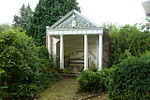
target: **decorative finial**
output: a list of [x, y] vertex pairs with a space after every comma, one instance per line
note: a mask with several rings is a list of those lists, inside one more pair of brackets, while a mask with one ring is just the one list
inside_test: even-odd
[[46, 29], [49, 29], [49, 26], [46, 26]]
[[73, 13], [72, 17], [75, 18], [75, 15]]

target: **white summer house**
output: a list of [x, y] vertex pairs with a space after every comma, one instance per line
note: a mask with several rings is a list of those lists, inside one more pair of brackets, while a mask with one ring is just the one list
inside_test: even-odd
[[67, 65], [70, 66], [82, 66], [84, 67], [83, 70], [88, 70], [89, 66], [92, 64], [93, 64], [98, 68], [96, 69], [100, 70], [102, 69], [103, 53], [103, 46], [102, 42], [103, 30], [100, 26], [94, 23], [77, 11], [75, 10], [73, 10], [59, 20], [50, 27], [48, 25], [46, 28], [46, 42], [48, 50], [53, 59], [55, 65], [60, 66], [60, 69], [64, 69]]

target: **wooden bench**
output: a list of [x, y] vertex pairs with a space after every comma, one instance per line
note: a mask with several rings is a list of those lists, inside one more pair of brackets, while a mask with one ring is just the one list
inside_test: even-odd
[[79, 58], [76, 58], [72, 59], [68, 59], [68, 66], [70, 66], [70, 64], [84, 64], [84, 59]]
[[[74, 64], [74, 65], [80, 65], [80, 64], [84, 64], [84, 59], [81, 58], [68, 59], [68, 66], [70, 66], [70, 64]], [[90, 60], [88, 59], [88, 60]], [[89, 62], [89, 61], [88, 62]]]

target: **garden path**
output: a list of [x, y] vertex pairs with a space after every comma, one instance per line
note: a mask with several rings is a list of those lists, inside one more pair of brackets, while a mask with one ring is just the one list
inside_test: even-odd
[[[65, 78], [63, 79], [62, 79], [54, 84], [53, 86], [47, 89], [42, 93], [40, 95], [39, 99], [35, 99], [38, 100], [84, 100], [80, 98], [84, 98], [85, 97], [81, 95], [83, 94], [75, 94], [77, 93], [78, 85], [78, 84], [75, 78]], [[103, 95], [89, 99], [86, 100], [107, 100], [106, 96], [107, 97], [105, 94]]]
[[75, 95], [77, 91], [78, 84], [75, 78], [67, 78], [63, 79], [54, 84], [52, 87], [47, 89], [47, 90], [40, 94], [40, 98], [37, 100], [72, 100]]

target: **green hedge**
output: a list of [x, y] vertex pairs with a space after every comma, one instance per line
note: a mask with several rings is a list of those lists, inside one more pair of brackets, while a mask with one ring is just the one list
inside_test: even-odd
[[91, 71], [86, 71], [88, 72], [82, 72], [81, 76], [79, 77], [78, 77], [77, 81], [78, 79], [79, 87], [79, 91], [86, 91], [93, 92], [101, 90], [103, 90], [103, 86], [99, 85], [102, 84], [100, 82], [101, 76], [100, 78], [100, 73]]
[[119, 64], [115, 66], [116, 68], [116, 69], [112, 75], [112, 79], [109, 86], [109, 96], [110, 100], [149, 100], [150, 98], [150, 53], [146, 53], [140, 57], [129, 57], [129, 58], [124, 60]]
[[110, 35], [109, 33], [110, 39], [110, 54], [109, 65], [112, 66], [112, 65], [120, 63], [123, 59], [127, 57], [126, 52], [126, 51], [130, 53], [130, 54], [134, 56], [138, 56], [143, 53], [150, 50], [150, 33], [148, 32], [144, 32], [140, 30], [139, 29], [137, 26], [133, 26], [127, 25], [118, 27], [114, 25], [110, 25], [109, 27]]
[[112, 73], [114, 69], [115, 68], [103, 68], [102, 71], [98, 72], [97, 73], [94, 69], [94, 71], [89, 71], [91, 70], [84, 72], [83, 72], [80, 74], [82, 75], [77, 78], [79, 85], [79, 91], [84, 92], [98, 92], [96, 91], [103, 92], [107, 92], [108, 90], [108, 85], [110, 80], [110, 76]]

